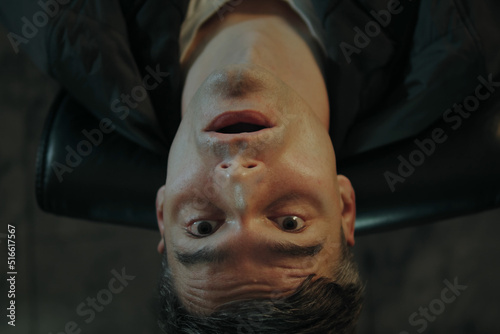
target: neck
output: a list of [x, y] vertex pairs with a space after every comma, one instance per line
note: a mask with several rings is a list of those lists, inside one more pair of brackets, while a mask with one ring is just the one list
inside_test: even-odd
[[181, 64], [184, 74], [184, 86], [182, 98], [182, 115], [184, 115], [187, 105], [201, 84], [213, 70], [232, 64], [254, 64], [264, 68], [278, 77], [298, 93], [309, 105], [328, 130], [329, 123], [329, 108], [327, 91], [322, 73], [319, 47], [310, 34], [307, 27], [300, 18], [287, 4], [280, 1], [264, 1], [260, 4], [256, 4], [261, 0], [250, 2], [244, 1], [222, 20], [216, 14], [202, 26], [199, 31]]

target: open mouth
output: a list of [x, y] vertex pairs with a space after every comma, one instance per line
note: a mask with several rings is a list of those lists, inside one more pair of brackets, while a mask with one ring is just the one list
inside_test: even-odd
[[259, 112], [245, 110], [247, 111], [234, 111], [226, 112], [216, 117], [208, 126], [205, 131], [227, 134], [250, 133], [260, 131], [274, 126], [269, 120], [268, 118]]
[[231, 134], [249, 132], [256, 132], [266, 128], [265, 126], [254, 124], [242, 122], [238, 122], [238, 123], [227, 126], [215, 131], [216, 132], [220, 133]]

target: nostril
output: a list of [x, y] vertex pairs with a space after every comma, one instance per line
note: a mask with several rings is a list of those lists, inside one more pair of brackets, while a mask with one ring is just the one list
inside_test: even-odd
[[220, 164], [218, 168], [219, 168], [224, 170], [231, 169], [237, 170], [238, 168], [249, 169], [255, 168], [258, 167], [258, 163], [254, 162], [242, 163], [242, 164], [237, 162], [234, 164], [231, 162], [224, 162]]

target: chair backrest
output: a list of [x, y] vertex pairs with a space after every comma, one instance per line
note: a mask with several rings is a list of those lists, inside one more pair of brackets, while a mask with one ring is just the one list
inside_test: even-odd
[[[350, 178], [356, 192], [357, 202], [356, 234], [363, 234], [420, 224], [494, 208], [500, 206], [500, 94], [496, 93], [483, 103], [467, 118], [462, 118], [460, 125], [441, 119], [417, 136], [361, 154], [338, 161], [338, 171]], [[47, 119], [38, 153], [36, 174], [36, 196], [39, 206], [45, 211], [60, 215], [100, 222], [106, 222], [152, 229], [157, 229], [154, 206], [156, 191], [165, 182], [167, 157], [155, 155], [105, 127], [101, 129], [99, 122], [76, 101], [63, 93], [55, 101]]]

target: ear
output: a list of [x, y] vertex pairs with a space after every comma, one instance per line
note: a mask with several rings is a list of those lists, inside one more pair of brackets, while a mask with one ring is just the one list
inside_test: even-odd
[[348, 178], [343, 175], [338, 175], [337, 177], [339, 188], [341, 203], [341, 221], [343, 228], [346, 241], [349, 246], [353, 246], [355, 242], [354, 239], [354, 230], [355, 226], [356, 212], [355, 193], [351, 183]]
[[165, 185], [161, 186], [163, 187], [160, 187], [157, 193], [156, 200], [156, 212], [158, 227], [161, 235], [161, 239], [157, 247], [157, 251], [161, 256], [163, 254], [165, 249], [164, 238], [164, 210], [163, 205], [165, 197]]

